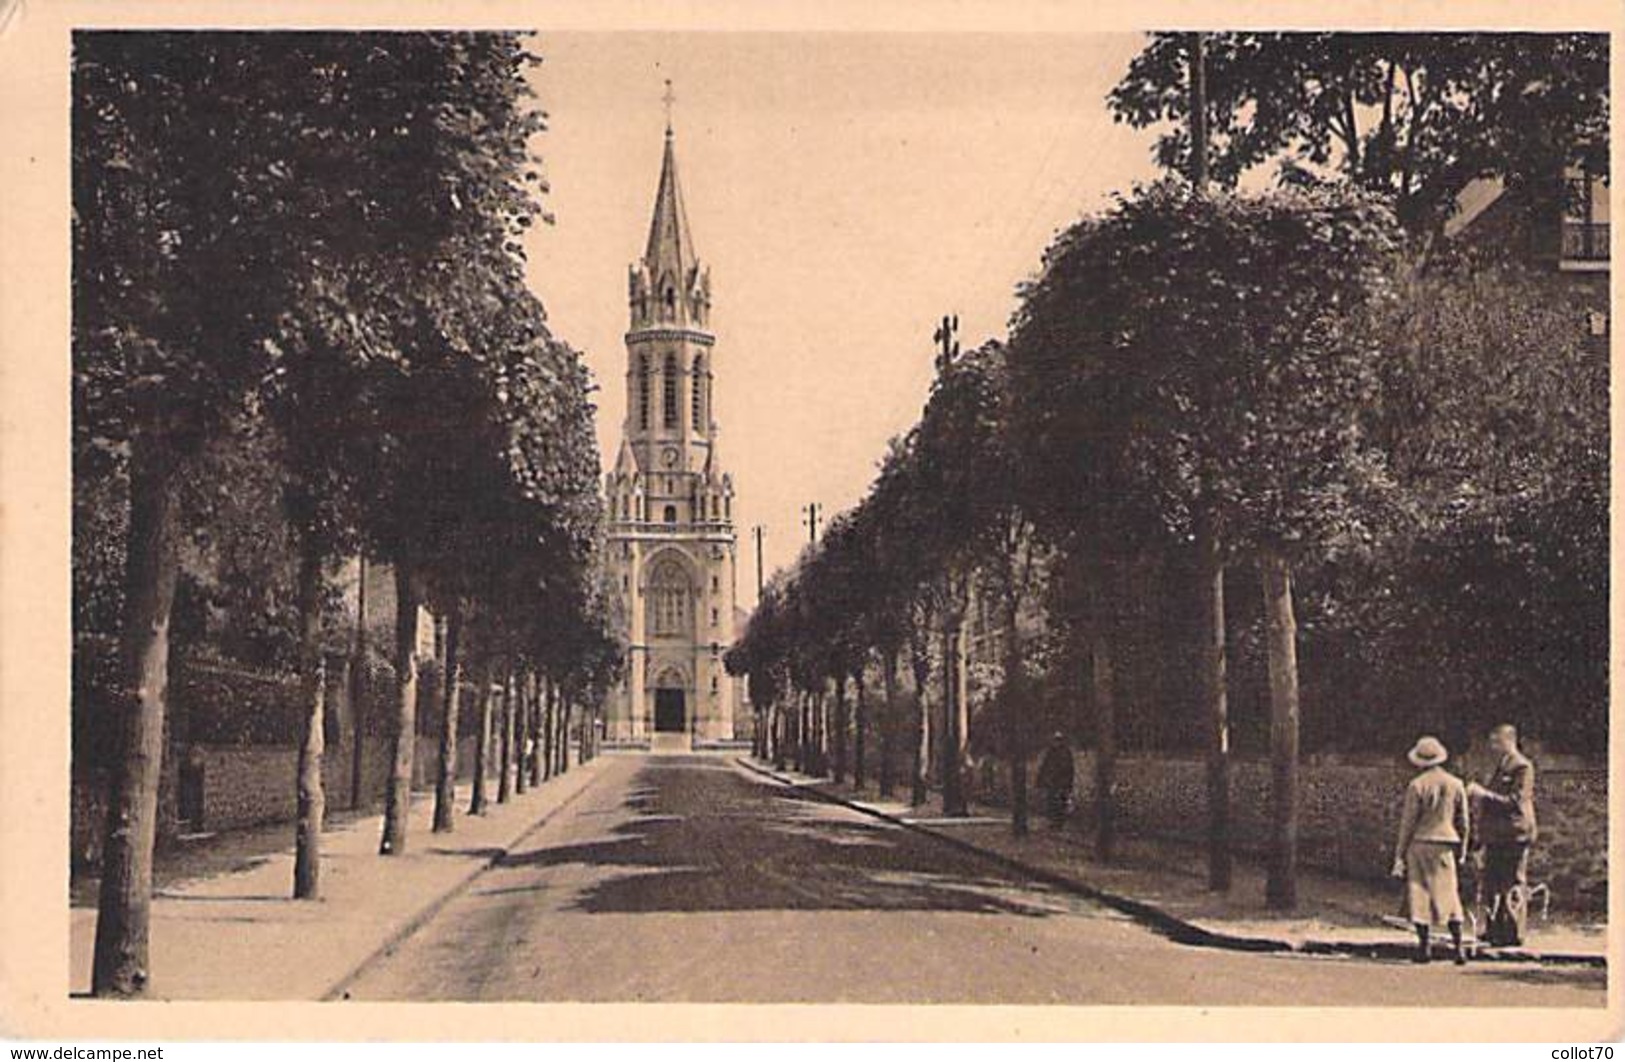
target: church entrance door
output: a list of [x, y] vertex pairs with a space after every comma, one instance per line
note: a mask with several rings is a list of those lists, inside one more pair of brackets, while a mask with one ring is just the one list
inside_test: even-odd
[[685, 691], [681, 689], [656, 689], [655, 694], [655, 732], [683, 732], [687, 731], [686, 720]]

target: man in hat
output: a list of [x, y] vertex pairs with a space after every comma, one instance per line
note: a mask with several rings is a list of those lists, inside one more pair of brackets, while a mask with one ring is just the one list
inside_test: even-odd
[[1456, 964], [1466, 963], [1462, 934], [1464, 915], [1459, 893], [1457, 864], [1465, 859], [1469, 835], [1468, 798], [1462, 781], [1444, 769], [1449, 753], [1439, 740], [1428, 735], [1418, 740], [1406, 757], [1419, 771], [1406, 788], [1392, 874], [1406, 881], [1406, 907], [1418, 939], [1416, 962], [1430, 962], [1430, 934], [1432, 926], [1442, 923], [1450, 929]]
[[1493, 728], [1487, 737], [1498, 762], [1483, 786], [1474, 781], [1467, 790], [1474, 803], [1475, 839], [1482, 855], [1481, 881], [1488, 914], [1485, 939], [1491, 946], [1516, 946], [1522, 943], [1526, 925], [1527, 903], [1527, 868], [1530, 847], [1537, 835], [1534, 802], [1534, 766], [1520, 751], [1515, 726], [1504, 723]]
[[1069, 798], [1072, 794], [1075, 778], [1072, 752], [1063, 733], [1057, 730], [1053, 735], [1041, 759], [1037, 776], [1037, 784], [1046, 793], [1046, 816], [1052, 828], [1059, 829], [1064, 826]]

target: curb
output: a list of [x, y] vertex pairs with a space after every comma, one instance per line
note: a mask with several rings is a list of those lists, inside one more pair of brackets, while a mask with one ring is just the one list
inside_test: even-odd
[[[1389, 961], [1409, 961], [1416, 950], [1408, 943], [1358, 943], [1330, 940], [1291, 941], [1275, 938], [1243, 936], [1215, 931], [1172, 914], [1152, 904], [1034, 865], [830, 792], [818, 786], [799, 782], [738, 756], [734, 762], [750, 771], [824, 800], [926, 836], [1000, 866], [1019, 875], [1081, 896], [1129, 916], [1173, 942], [1191, 946], [1255, 953], [1330, 955]], [[1518, 950], [1501, 950], [1475, 955], [1475, 962], [1532, 962], [1544, 965], [1572, 965], [1607, 968], [1607, 956], [1576, 953], [1546, 953]]]
[[[372, 965], [392, 953], [408, 938], [421, 929], [454, 899], [467, 890], [477, 878], [503, 861], [518, 847], [569, 807], [591, 787], [593, 779], [589, 780], [552, 808], [522, 828], [520, 832], [485, 859], [477, 862], [469, 872], [407, 919], [379, 945], [317, 997], [320, 1002], [342, 1001], [347, 998], [348, 990]], [[572, 770], [590, 769], [596, 759], [586, 764], [577, 764]]]

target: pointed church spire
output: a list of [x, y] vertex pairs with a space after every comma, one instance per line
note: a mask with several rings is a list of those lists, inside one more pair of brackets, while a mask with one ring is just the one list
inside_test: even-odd
[[665, 275], [683, 277], [697, 262], [678, 180], [673, 131], [668, 123], [666, 131], [662, 166], [645, 254], [645, 261], [654, 277]]
[[629, 290], [633, 328], [678, 326], [705, 329], [709, 322], [710, 295], [708, 272], [698, 263], [678, 179], [670, 108], [675, 99], [668, 79], [664, 99], [667, 120], [662, 164], [644, 257], [632, 266]]

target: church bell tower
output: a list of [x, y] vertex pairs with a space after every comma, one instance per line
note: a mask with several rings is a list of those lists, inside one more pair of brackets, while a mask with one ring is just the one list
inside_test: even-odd
[[721, 466], [712, 396], [714, 334], [711, 330], [710, 274], [696, 254], [678, 179], [674, 136], [668, 113], [659, 179], [644, 254], [629, 267], [625, 422], [613, 471], [606, 476], [611, 564], [620, 587], [628, 623], [629, 657], [623, 686], [612, 694], [606, 717], [610, 740], [649, 742], [656, 748], [686, 748], [696, 741], [732, 739], [737, 683], [724, 672], [722, 657], [734, 637], [736, 537], [732, 519], [733, 483]]

